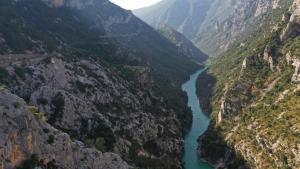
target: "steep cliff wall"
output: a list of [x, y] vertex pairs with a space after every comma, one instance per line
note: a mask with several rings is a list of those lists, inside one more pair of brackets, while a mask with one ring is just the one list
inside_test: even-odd
[[[284, 19], [277, 18], [277, 28], [268, 35], [262, 36], [258, 31], [258, 35], [251, 34], [246, 38], [250, 39], [243, 46], [236, 47], [224, 54], [224, 57], [215, 60], [209, 72], [212, 75], [216, 77], [217, 81], [214, 88], [212, 121], [211, 126], [205, 135], [200, 138], [200, 152], [202, 156], [210, 153], [208, 160], [222, 168], [231, 168], [233, 162], [235, 164], [242, 160], [251, 168], [299, 168], [300, 164], [299, 153], [299, 132], [298, 128], [299, 118], [299, 86], [298, 82], [299, 68], [298, 57], [299, 53], [299, 35], [296, 27], [290, 26], [298, 24], [293, 18], [297, 13], [297, 1], [295, 1], [290, 9], [286, 8], [282, 13]], [[220, 155], [214, 157], [212, 152], [209, 147], [219, 147], [218, 151]], [[233, 152], [235, 158], [227, 158], [229, 153]], [[204, 143], [209, 143], [209, 139], [214, 141], [206, 147]], [[287, 22], [287, 16], [291, 16], [291, 21]], [[238, 168], [241, 164], [239, 163], [232, 168]], [[285, 34], [286, 30], [294, 33], [290, 34]], [[286, 36], [282, 40], [282, 34]], [[214, 137], [214, 133], [219, 137]]]

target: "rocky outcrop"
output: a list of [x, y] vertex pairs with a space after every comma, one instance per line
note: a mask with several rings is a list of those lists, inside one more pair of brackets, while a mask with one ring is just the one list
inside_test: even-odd
[[71, 137], [68, 134], [54, 128], [43, 120], [42, 116], [45, 115], [41, 112], [35, 112], [37, 108], [27, 105], [24, 100], [4, 89], [0, 91], [0, 141], [0, 168], [7, 169], [11, 169], [18, 165], [20, 168], [35, 167], [47, 167], [67, 169], [81, 168], [84, 169], [90, 168], [101, 169], [113, 169], [117, 168], [124, 169], [129, 169], [130, 167], [127, 163], [122, 160], [119, 155], [112, 153], [103, 153], [94, 148], [89, 148], [79, 141], [72, 141]]
[[241, 101], [240, 98], [236, 97], [228, 98], [228, 96], [224, 96], [221, 101], [221, 105], [220, 110], [218, 114], [218, 123], [221, 123], [224, 116], [227, 115], [234, 115], [240, 111], [242, 107], [241, 105]]
[[292, 37], [296, 36], [300, 34], [300, 25], [299, 27], [300, 21], [300, 1], [298, 0], [294, 0], [293, 4], [292, 5], [289, 10], [291, 13], [291, 15], [288, 23], [286, 27], [283, 31], [280, 38], [281, 38], [282, 41], [284, 41], [290, 37]]
[[255, 13], [254, 17], [255, 16], [256, 17], [266, 13], [270, 8], [275, 9], [279, 8], [280, 6], [279, 4], [280, 0], [259, 0], [257, 3], [257, 7]]
[[274, 72], [276, 70], [276, 66], [277, 60], [275, 56], [274, 57], [274, 53], [272, 53], [270, 46], [267, 45], [264, 50], [263, 57], [263, 58], [267, 64], [268, 64], [271, 71]]
[[299, 59], [292, 56], [291, 52], [290, 52], [286, 54], [286, 60], [287, 64], [293, 66], [295, 69], [294, 73], [291, 80], [293, 82], [300, 82], [300, 61]]

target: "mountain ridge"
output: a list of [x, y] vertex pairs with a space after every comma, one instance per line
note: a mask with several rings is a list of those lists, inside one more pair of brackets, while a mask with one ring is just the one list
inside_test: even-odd
[[[243, 1], [227, 0], [223, 1], [219, 0], [207, 1], [208, 0], [194, 1], [183, 1], [177, 0], [169, 1], [165, 0], [160, 3], [147, 8], [134, 11], [135, 14], [149, 24], [156, 27], [160, 24], [166, 24], [185, 35], [198, 47], [203, 51], [213, 56], [217, 56], [221, 54], [237, 43], [241, 43], [243, 38], [247, 35], [249, 30], [256, 31], [262, 26], [259, 23], [265, 22], [268, 13], [272, 10], [280, 8], [282, 1], [265, 0], [255, 1]], [[179, 17], [175, 9], [179, 9], [182, 11]], [[183, 27], [191, 28], [194, 30], [184, 30]], [[168, 17], [173, 17], [176, 22], [175, 23]], [[243, 11], [248, 11], [251, 10], [253, 11], [246, 13]], [[248, 10], [244, 8], [248, 6]], [[186, 3], [183, 5], [180, 3]], [[187, 6], [186, 8], [181, 6]]]

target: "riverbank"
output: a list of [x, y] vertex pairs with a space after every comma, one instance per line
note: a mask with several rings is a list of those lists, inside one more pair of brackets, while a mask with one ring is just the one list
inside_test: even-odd
[[[226, 169], [224, 168], [236, 169], [240, 167], [244, 169], [248, 168], [243, 158], [242, 158], [230, 147], [227, 144], [221, 133], [214, 127], [216, 122], [210, 121], [207, 129], [197, 140], [198, 147], [197, 149], [198, 157], [202, 159], [217, 169]], [[205, 69], [198, 77], [196, 83], [196, 92], [199, 99], [199, 103], [204, 113], [208, 116], [210, 116], [212, 111], [212, 99], [214, 87], [216, 80], [213, 76], [209, 74], [208, 69]]]
[[204, 113], [205, 113], [209, 116], [212, 111], [211, 98], [212, 98], [213, 88], [216, 81], [216, 80], [213, 76], [208, 73], [208, 68], [207, 68], [199, 75], [196, 81], [196, 93], [199, 99], [199, 102], [202, 109]]

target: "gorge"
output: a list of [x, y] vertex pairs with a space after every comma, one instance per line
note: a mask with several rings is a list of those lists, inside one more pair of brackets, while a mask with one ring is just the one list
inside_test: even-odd
[[163, 0], [151, 6], [133, 11], [123, 9], [107, 0], [0, 0], [0, 169], [208, 169], [300, 169], [300, 4], [300, 0]]

